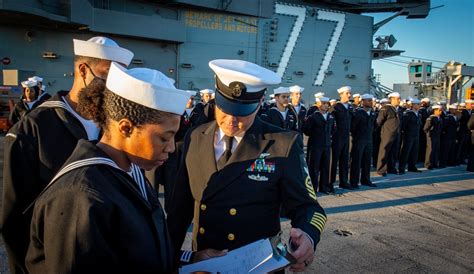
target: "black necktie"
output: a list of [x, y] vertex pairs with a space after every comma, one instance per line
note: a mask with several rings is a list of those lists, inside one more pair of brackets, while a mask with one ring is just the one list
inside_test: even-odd
[[223, 140], [226, 146], [226, 148], [224, 152], [217, 162], [217, 166], [218, 170], [221, 170], [225, 165], [230, 158], [232, 154], [232, 149], [233, 137], [224, 135]]

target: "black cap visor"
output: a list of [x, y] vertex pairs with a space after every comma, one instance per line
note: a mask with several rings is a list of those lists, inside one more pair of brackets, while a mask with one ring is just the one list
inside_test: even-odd
[[247, 116], [253, 113], [257, 108], [260, 101], [252, 102], [250, 103], [231, 100], [225, 97], [217, 90], [215, 94], [216, 94], [216, 98], [215, 99], [217, 107], [219, 107], [224, 113], [235, 116]]

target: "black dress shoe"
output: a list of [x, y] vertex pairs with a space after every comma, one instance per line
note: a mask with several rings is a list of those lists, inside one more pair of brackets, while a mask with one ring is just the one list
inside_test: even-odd
[[362, 183], [360, 184], [366, 186], [371, 187], [377, 187], [377, 185], [372, 183], [373, 182], [368, 182], [370, 183]]
[[346, 183], [344, 184], [339, 184], [339, 188], [347, 189], [349, 190], [353, 190], [354, 188], [350, 185]]
[[407, 171], [412, 172], [420, 173], [423, 171], [416, 169], [410, 169]]
[[357, 185], [352, 185], [351, 183], [351, 187], [354, 189], [359, 189], [359, 186]]
[[394, 174], [398, 174], [398, 171], [396, 170], [389, 170], [391, 171], [387, 171], [387, 173]]

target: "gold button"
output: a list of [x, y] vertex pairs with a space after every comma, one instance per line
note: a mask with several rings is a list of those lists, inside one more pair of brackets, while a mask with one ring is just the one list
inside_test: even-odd
[[235, 239], [235, 235], [231, 233], [229, 234], [228, 235], [228, 240], [233, 241]]
[[201, 204], [201, 207], [200, 207], [202, 211], [205, 211], [206, 209], [207, 208], [205, 204]]
[[229, 211], [230, 215], [234, 216], [235, 215], [237, 214], [237, 210], [235, 208], [231, 208]]
[[199, 230], [200, 235], [201, 234], [204, 234], [205, 232], [205, 230], [202, 226]]

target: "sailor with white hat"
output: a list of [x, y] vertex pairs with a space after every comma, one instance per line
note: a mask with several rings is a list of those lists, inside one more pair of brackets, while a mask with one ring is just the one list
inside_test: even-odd
[[302, 93], [304, 90], [304, 88], [297, 85], [295, 85], [289, 87], [291, 96], [291, 105], [294, 109], [298, 117], [298, 121], [299, 121], [298, 125], [298, 129], [301, 133], [302, 127], [302, 123], [305, 118], [307, 111], [306, 107], [302, 104]]
[[330, 99], [329, 102], [331, 107], [333, 107], [337, 102], [337, 100], [335, 99]]
[[22, 91], [22, 95], [19, 102], [16, 102], [13, 109], [9, 115], [9, 121], [12, 126], [16, 123], [24, 116], [37, 106], [37, 101], [40, 91], [39, 87], [37, 82], [33, 80], [27, 80], [22, 82], [21, 81]]
[[317, 96], [315, 106], [312, 106], [308, 111], [308, 113], [303, 125], [303, 132], [308, 136], [307, 153], [307, 159], [310, 176], [314, 186], [314, 190], [323, 193], [334, 193], [334, 187], [329, 183], [330, 169], [330, 155], [332, 135], [333, 135], [335, 126], [335, 120], [333, 115], [328, 112], [330, 106], [328, 97]]
[[351, 123], [351, 118], [353, 110], [352, 104], [350, 104], [351, 90], [351, 86], [344, 86], [337, 89], [340, 100], [332, 108], [331, 113], [334, 115], [337, 127], [333, 138], [332, 153], [330, 184], [335, 183], [337, 170], [339, 170], [339, 188], [352, 189], [352, 188], [348, 182], [349, 156], [349, 146]]
[[370, 175], [370, 171], [373, 143], [373, 136], [375, 121], [377, 117], [373, 109], [373, 95], [369, 94], [363, 94], [361, 97], [361, 104], [354, 112], [351, 123], [352, 129], [351, 133], [352, 137], [351, 163], [350, 168], [350, 186], [356, 189], [359, 189], [359, 184], [371, 187], [376, 187], [376, 185], [371, 182]]
[[[101, 114], [94, 117], [94, 121], [101, 126], [104, 133], [98, 143], [85, 140], [80, 140], [64, 166], [55, 176], [46, 188], [45, 192], [37, 198], [32, 221], [32, 246], [29, 250], [26, 263], [30, 271], [36, 273], [45, 273], [50, 269], [80, 269], [87, 272], [112, 270], [113, 272], [132, 271], [139, 266], [146, 266], [147, 271], [158, 273], [168, 273], [173, 271], [174, 257], [166, 224], [165, 214], [159, 204], [157, 195], [139, 169], [149, 170], [162, 164], [174, 150], [173, 136], [179, 122], [179, 116], [184, 110], [190, 96], [189, 92], [176, 89], [164, 74], [155, 70], [144, 68], [125, 69], [116, 63], [112, 63], [108, 77], [105, 91], [97, 96], [103, 100], [82, 102], [85, 109]], [[92, 264], [86, 263], [92, 258], [102, 258]], [[71, 246], [76, 247], [64, 253], [53, 252], [66, 250]], [[127, 249], [127, 256], [121, 256], [125, 245]], [[96, 240], [110, 237], [115, 240], [111, 241]], [[41, 255], [53, 250], [49, 256]], [[111, 224], [121, 224], [119, 229]], [[49, 241], [38, 240], [44, 237]], [[111, 265], [119, 257], [119, 261]]]
[[398, 173], [395, 166], [398, 156], [400, 141], [400, 122], [402, 114], [401, 109], [398, 112], [400, 101], [400, 94], [397, 92], [393, 92], [388, 95], [389, 103], [382, 106], [377, 117], [377, 123], [381, 130], [381, 141], [379, 151], [377, 167], [377, 173], [380, 175], [385, 176], [389, 173], [396, 174]]
[[261, 115], [262, 120], [282, 128], [292, 130], [299, 131], [300, 128], [298, 124], [298, 116], [294, 107], [289, 104], [290, 88], [286, 87], [279, 87], [275, 89], [274, 88], [273, 92], [275, 96], [275, 106], [274, 106]]
[[[68, 158], [74, 149], [79, 139], [97, 139], [100, 131], [95, 123], [86, 119], [77, 113], [77, 109], [81, 107], [78, 103], [81, 96], [86, 96], [103, 91], [108, 71], [112, 60], [128, 66], [134, 54], [110, 39], [105, 37], [94, 37], [86, 41], [74, 39], [74, 78], [72, 88], [68, 91], [60, 91], [52, 98], [36, 108], [17, 123], [18, 126], [13, 127], [5, 138], [5, 147], [4, 192], [4, 210], [2, 216], [2, 231], [11, 265], [26, 272], [24, 263], [26, 251], [29, 244], [29, 232], [30, 214], [21, 214], [24, 210], [23, 206], [32, 203], [34, 198], [38, 195]], [[28, 191], [29, 195], [23, 195], [24, 191]], [[28, 146], [22, 145], [28, 140]], [[28, 185], [28, 190], [21, 189]]]
[[[176, 247], [180, 247], [194, 215], [193, 240], [198, 248], [234, 249], [266, 237], [279, 231], [280, 209], [269, 215], [269, 208], [281, 208], [285, 212], [295, 212], [286, 216], [292, 219], [292, 225], [301, 229], [292, 228], [289, 233], [293, 243], [297, 243], [295, 254], [299, 254], [292, 269], [296, 271], [302, 271], [312, 262], [314, 254], [313, 245], [318, 243], [326, 218], [323, 210], [317, 201], [304, 158], [302, 139], [297, 131], [288, 131], [263, 122], [256, 115], [268, 86], [280, 84], [281, 79], [276, 73], [252, 63], [240, 60], [220, 60], [212, 60], [209, 64], [215, 74], [216, 86], [216, 122], [202, 125], [194, 129], [187, 137], [184, 145], [187, 149], [183, 157], [181, 173], [177, 177], [186, 179], [176, 185], [174, 192], [176, 195], [168, 213], [169, 230], [179, 234]], [[231, 218], [233, 222], [222, 222], [223, 218]], [[257, 184], [268, 186], [264, 188], [256, 188]], [[292, 218], [304, 215], [312, 218]]]
[[408, 164], [408, 172], [420, 172], [416, 166], [418, 159], [420, 137], [420, 133], [422, 129], [422, 123], [421, 116], [419, 112], [420, 106], [420, 100], [416, 98], [407, 98], [407, 110], [403, 112], [401, 126], [402, 139], [402, 143], [399, 161], [399, 174], [404, 174]]
[[202, 89], [204, 90], [200, 90], [201, 101], [203, 104], [207, 104], [212, 98], [212, 97], [215, 92], [213, 89]]
[[352, 95], [353, 99], [353, 107], [356, 108], [360, 106], [361, 102], [361, 94], [357, 93]]
[[424, 165], [428, 169], [432, 169], [440, 167], [439, 166], [440, 146], [441, 139], [442, 121], [441, 123], [442, 106], [438, 104], [432, 106], [433, 114], [427, 119], [423, 129], [426, 134], [427, 141], [426, 156]]
[[40, 102], [37, 104], [40, 104], [50, 99], [52, 97], [46, 91], [46, 85], [43, 84], [43, 78], [38, 76], [32, 76], [34, 77], [29, 77], [28, 80], [34, 81], [38, 82], [38, 85], [40, 89], [40, 94], [37, 101]]

